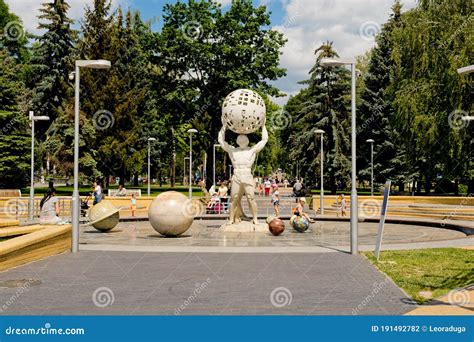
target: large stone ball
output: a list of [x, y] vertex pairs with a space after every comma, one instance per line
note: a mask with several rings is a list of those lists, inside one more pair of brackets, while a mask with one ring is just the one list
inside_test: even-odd
[[277, 218], [274, 218], [269, 224], [269, 229], [271, 233], [275, 236], [279, 236], [280, 235], [284, 232], [285, 228], [285, 224], [284, 223], [281, 219]]
[[261, 96], [252, 90], [244, 89], [238, 89], [229, 94], [224, 101], [222, 109], [222, 123], [229, 129], [238, 134], [249, 134], [255, 132], [264, 125], [265, 121], [266, 109], [265, 104]]
[[165, 236], [179, 236], [188, 230], [193, 222], [194, 218], [197, 213], [194, 203], [181, 193], [174, 191], [169, 191], [161, 194], [154, 199], [150, 206], [148, 214], [150, 223], [157, 232]]
[[90, 209], [89, 214], [90, 224], [95, 228], [100, 231], [107, 231], [111, 230], [116, 227], [119, 222], [120, 217], [119, 212], [120, 209], [116, 208], [112, 203], [104, 200], [99, 203], [95, 205]]

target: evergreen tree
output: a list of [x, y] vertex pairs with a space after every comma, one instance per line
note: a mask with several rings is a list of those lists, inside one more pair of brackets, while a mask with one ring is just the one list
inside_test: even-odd
[[397, 0], [393, 7], [393, 13], [376, 38], [376, 45], [371, 52], [367, 71], [364, 75], [364, 86], [361, 96], [361, 100], [358, 110], [357, 131], [358, 163], [357, 168], [361, 180], [370, 181], [371, 168], [370, 161], [370, 143], [366, 143], [367, 139], [374, 139], [374, 174], [375, 182], [382, 183], [389, 179], [398, 183], [402, 192], [405, 180], [404, 175], [407, 169], [405, 151], [398, 132], [394, 128], [394, 110], [392, 104], [394, 96], [389, 90], [394, 67], [392, 59], [392, 43], [390, 37], [393, 28], [399, 25], [401, 18], [401, 5]]
[[40, 20], [39, 29], [45, 30], [44, 34], [38, 38], [38, 42], [35, 46], [31, 60], [32, 68], [32, 74], [36, 76], [33, 81], [36, 87], [33, 89], [32, 106], [36, 115], [48, 115], [51, 119], [50, 123], [38, 124], [38, 135], [41, 136], [49, 126], [51, 122], [56, 119], [58, 109], [67, 98], [67, 93], [70, 88], [68, 81], [68, 77], [69, 73], [72, 68], [71, 57], [73, 50], [73, 46], [75, 33], [71, 28], [73, 21], [67, 17], [67, 12], [70, 6], [65, 0], [55, 0], [43, 3], [38, 17]]
[[315, 184], [318, 178], [316, 170], [320, 169], [320, 141], [314, 134], [314, 129], [321, 129], [325, 131], [324, 138], [325, 159], [324, 166], [332, 195], [336, 193], [338, 184], [345, 188], [349, 180], [350, 166], [349, 154], [350, 148], [350, 73], [344, 67], [327, 67], [321, 65], [321, 59], [339, 57], [332, 47], [332, 42], [327, 42], [315, 50], [316, 62], [310, 71], [311, 76], [309, 80], [301, 82], [308, 85], [307, 89], [303, 90], [304, 97], [296, 108], [297, 112], [291, 112], [293, 103], [285, 107], [293, 118], [293, 124], [290, 128], [289, 141], [290, 158], [300, 163], [301, 175], [306, 177], [306, 183]]

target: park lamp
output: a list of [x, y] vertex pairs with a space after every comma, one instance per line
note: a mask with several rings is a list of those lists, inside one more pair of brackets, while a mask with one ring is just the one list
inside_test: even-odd
[[353, 58], [322, 58], [320, 62], [321, 65], [327, 67], [337, 67], [350, 65], [351, 69], [351, 160], [351, 197], [350, 225], [351, 245], [350, 250], [353, 255], [358, 254], [358, 198], [356, 186], [357, 177], [356, 170], [356, 134], [357, 136], [356, 127], [356, 80], [357, 78], [355, 65], [357, 61]]
[[471, 66], [468, 66], [457, 69], [458, 74], [462, 75], [465, 74], [469, 74], [474, 72], [474, 65], [469, 65]]

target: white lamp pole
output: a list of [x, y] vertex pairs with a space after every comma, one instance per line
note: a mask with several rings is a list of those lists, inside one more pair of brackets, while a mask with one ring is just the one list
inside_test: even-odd
[[220, 147], [220, 144], [214, 144], [213, 147], [213, 184], [215, 187], [216, 183], [216, 147]]
[[189, 199], [193, 198], [192, 197], [192, 134], [199, 132], [195, 129], [190, 129], [187, 131], [190, 135], [190, 139], [189, 156], [189, 164], [190, 162], [189, 169]]
[[324, 58], [320, 61], [322, 66], [339, 66], [350, 65], [352, 77], [351, 88], [351, 138], [351, 154], [352, 170], [351, 181], [352, 185], [351, 190], [351, 203], [350, 207], [351, 211], [350, 223], [351, 231], [351, 254], [358, 254], [358, 198], [356, 184], [356, 106], [356, 74], [355, 59], [329, 58]]
[[34, 158], [35, 136], [35, 121], [49, 121], [51, 117], [47, 116], [34, 116], [34, 112], [30, 110], [29, 114], [29, 118], [31, 121], [31, 177], [30, 186], [29, 209], [29, 222], [33, 221], [34, 211]]
[[73, 253], [77, 253], [79, 250], [79, 228], [80, 206], [80, 199], [78, 183], [79, 183], [79, 140], [80, 118], [80, 68], [103, 69], [109, 69], [111, 66], [111, 62], [106, 60], [76, 60], [75, 65], [75, 74], [71, 77], [75, 77], [75, 110], [74, 133], [74, 187], [72, 199], [72, 244], [71, 249]]
[[232, 164], [229, 164], [229, 178], [232, 179]]
[[151, 163], [150, 159], [151, 151], [151, 142], [157, 141], [156, 140], [156, 138], [150, 137], [152, 138], [148, 138], [148, 161], [147, 166], [148, 164], [147, 175], [147, 184], [148, 182], [147, 193], [148, 197], [150, 197], [151, 193], [151, 182], [150, 178], [151, 170]]
[[323, 164], [324, 160], [323, 153], [323, 140], [324, 142], [323, 136], [325, 132], [324, 130], [318, 129], [316, 130], [315, 131], [315, 135], [320, 134], [320, 211], [321, 215], [324, 215], [324, 181]]
[[374, 152], [373, 145], [375, 141], [372, 139], [368, 139], [366, 142], [371, 144], [371, 196], [375, 195], [374, 194], [374, 165], [373, 158]]

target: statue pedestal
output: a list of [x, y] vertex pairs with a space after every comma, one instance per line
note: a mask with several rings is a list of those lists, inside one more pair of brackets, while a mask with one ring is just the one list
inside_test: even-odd
[[264, 223], [254, 224], [251, 222], [246, 221], [242, 221], [239, 223], [229, 224], [231, 223], [227, 222], [220, 227], [219, 231], [222, 232], [227, 232], [248, 233], [268, 233], [269, 231], [268, 225]]

